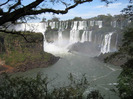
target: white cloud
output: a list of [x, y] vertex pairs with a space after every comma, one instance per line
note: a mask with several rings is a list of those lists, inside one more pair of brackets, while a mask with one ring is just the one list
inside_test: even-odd
[[58, 14], [53, 15], [52, 13], [47, 13], [39, 15], [40, 18], [43, 18], [44, 17], [48, 20], [52, 18], [54, 16], [58, 17], [62, 20], [72, 19], [72, 18], [76, 17], [89, 18], [94, 17], [98, 15], [105, 15], [109, 14], [114, 15], [120, 14], [120, 11], [127, 6], [128, 3], [124, 3], [118, 2], [119, 3], [114, 3], [110, 4], [107, 6], [104, 4], [103, 3], [101, 4], [97, 3], [99, 4], [94, 3], [96, 4], [92, 4], [80, 5], [79, 6], [75, 8], [70, 10], [67, 14], [61, 15], [63, 14], [56, 15]]
[[99, 15], [104, 15], [109, 14], [113, 15], [120, 14], [120, 11], [116, 11], [112, 10], [114, 11], [109, 11], [109, 9], [105, 9], [104, 11], [95, 11], [97, 12], [93, 11], [89, 11], [85, 13], [82, 13], [82, 15], [79, 11], [71, 10], [66, 14], [62, 15], [62, 14], [57, 15], [57, 14], [54, 15], [50, 13], [42, 14], [40, 15], [40, 19], [41, 18], [45, 17], [47, 20], [53, 18], [51, 17], [55, 16], [61, 19], [62, 20], [72, 19], [72, 18], [76, 17], [89, 18]]
[[121, 6], [123, 4], [121, 3], [112, 3], [114, 4], [102, 5], [97, 6], [94, 8], [117, 8]]

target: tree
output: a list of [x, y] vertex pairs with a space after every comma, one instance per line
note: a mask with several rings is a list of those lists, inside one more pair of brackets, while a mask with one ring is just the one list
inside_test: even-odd
[[74, 17], [73, 20], [76, 21], [81, 21], [83, 19], [80, 17]]
[[58, 18], [54, 16], [52, 19], [52, 21], [59, 21], [59, 18]]
[[127, 5], [127, 7], [122, 10], [121, 11], [124, 16], [126, 16], [126, 18], [127, 18], [132, 21], [133, 21], [133, 7], [132, 3], [133, 5], [133, 0], [129, 0], [129, 3], [131, 4]]
[[[86, 2], [90, 2], [93, 0], [71, 0], [67, 1], [65, 0], [30, 0], [32, 1], [28, 4], [24, 4], [22, 0], [8, 0], [5, 2], [0, 4], [0, 25], [2, 25], [7, 22], [14, 22], [19, 19], [28, 15], [37, 15], [39, 14], [48, 12], [56, 14], [65, 14], [71, 9], [79, 5], [80, 4], [82, 4]], [[58, 4], [62, 4], [66, 6], [64, 10], [57, 10], [53, 8], [46, 7], [45, 4], [48, 2], [50, 2], [47, 4], [52, 5], [49, 3], [57, 4], [58, 2]], [[66, 3], [69, 2], [71, 3]]]
[[[70, 9], [74, 8], [80, 4], [82, 4], [87, 2], [91, 2], [94, 0], [66, 0], [68, 1], [64, 0], [33, 0], [27, 1], [27, 4], [24, 3], [24, 0], [6, 0], [1, 3], [0, 4], [0, 25], [2, 25], [7, 22], [14, 22], [19, 19], [26, 17], [24, 16], [33, 15], [37, 15], [43, 13], [50, 12], [48, 13], [59, 14], [66, 14]], [[60, 4], [65, 6], [64, 10], [62, 10], [56, 9], [51, 7], [51, 5], [55, 4], [54, 5]], [[111, 2], [110, 1], [110, 0], [101, 0], [102, 1], [106, 2], [107, 4]], [[49, 7], [45, 6], [48, 5]], [[111, 0], [111, 1], [114, 1], [112, 0]]]
[[121, 99], [132, 99], [133, 97], [133, 93], [132, 95], [133, 91], [133, 82], [132, 84], [133, 80], [133, 23], [131, 23], [131, 26], [127, 26], [129, 27], [125, 29], [123, 36], [123, 43], [121, 47], [120, 48], [119, 53], [124, 55], [127, 56], [127, 60], [122, 66], [123, 70], [120, 75], [118, 79], [118, 83], [117, 88], [118, 88]]
[[129, 5], [121, 11], [123, 14], [131, 20], [133, 20], [133, 5]]
[[45, 22], [46, 20], [47, 19], [43, 17], [41, 22]]

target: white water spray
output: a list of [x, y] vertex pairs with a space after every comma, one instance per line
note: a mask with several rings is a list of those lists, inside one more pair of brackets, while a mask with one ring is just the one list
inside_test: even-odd
[[102, 42], [101, 53], [104, 53], [102, 54], [110, 52], [111, 39], [111, 37], [113, 33], [113, 32], [110, 33], [105, 35], [103, 41]]

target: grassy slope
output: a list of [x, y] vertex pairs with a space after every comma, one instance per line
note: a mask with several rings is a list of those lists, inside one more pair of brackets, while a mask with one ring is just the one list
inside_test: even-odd
[[[5, 64], [16, 68], [22, 67], [20, 68], [26, 67], [24, 68], [29, 69], [37, 67], [45, 67], [52, 64], [54, 61], [55, 63], [54, 58], [56, 58], [52, 55], [43, 51], [43, 35], [40, 33], [34, 33], [26, 32], [28, 33], [23, 33], [28, 40], [29, 42], [25, 41], [25, 40], [22, 36], [18, 35], [14, 35], [10, 34], [0, 33], [0, 58], [5, 61]], [[31, 63], [31, 67], [30, 65]]]

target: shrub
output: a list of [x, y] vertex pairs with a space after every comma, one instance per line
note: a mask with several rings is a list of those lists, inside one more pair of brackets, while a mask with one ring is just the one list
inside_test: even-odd
[[[85, 90], [88, 86], [89, 84], [84, 74], [83, 77], [81, 79], [77, 80], [70, 74], [69, 79], [70, 82], [69, 85], [57, 88], [54, 88], [50, 90], [48, 86], [49, 86], [49, 84], [48, 77], [44, 77], [43, 79], [39, 73], [35, 78], [17, 77], [12, 77], [6, 74], [2, 75], [0, 79], [1, 79], [0, 86], [0, 99], [83, 99], [83, 94]], [[100, 92], [96, 90], [91, 92], [87, 95], [87, 99], [103, 99], [103, 97], [98, 93]]]

